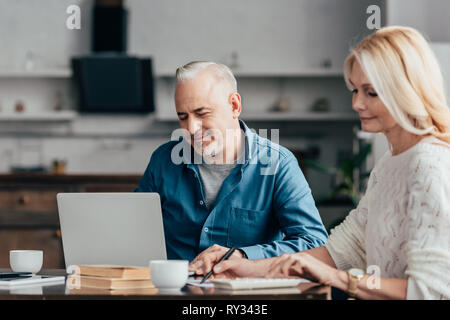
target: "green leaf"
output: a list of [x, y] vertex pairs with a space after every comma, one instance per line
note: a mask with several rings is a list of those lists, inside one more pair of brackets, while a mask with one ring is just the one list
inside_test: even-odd
[[360, 149], [359, 153], [355, 155], [352, 161], [354, 166], [355, 167], [359, 167], [363, 164], [367, 157], [370, 153], [372, 149], [372, 145], [371, 144], [367, 144]]
[[343, 160], [341, 164], [340, 169], [344, 177], [350, 177], [350, 179], [353, 175], [354, 166], [352, 160]]

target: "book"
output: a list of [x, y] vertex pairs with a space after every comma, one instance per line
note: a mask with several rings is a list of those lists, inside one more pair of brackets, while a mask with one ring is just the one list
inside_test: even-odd
[[76, 267], [80, 268], [75, 272], [76, 275], [87, 276], [110, 278], [133, 279], [150, 279], [150, 271], [148, 267], [134, 267], [130, 266], [108, 265], [79, 265]]
[[134, 278], [135, 279], [129, 278], [114, 278], [98, 277], [78, 275], [69, 275], [67, 281], [70, 289], [75, 288], [95, 288], [112, 290], [119, 289], [126, 289], [149, 288], [155, 288], [155, 287], [150, 279]]
[[120, 289], [112, 290], [96, 288], [83, 287], [78, 289], [70, 289], [70, 294], [87, 295], [152, 295], [157, 294], [158, 290], [157, 288], [147, 288], [125, 289]]

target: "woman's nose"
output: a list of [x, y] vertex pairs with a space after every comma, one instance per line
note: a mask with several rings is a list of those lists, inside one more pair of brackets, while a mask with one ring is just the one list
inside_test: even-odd
[[365, 102], [363, 98], [358, 93], [354, 93], [352, 101], [352, 106], [353, 110], [357, 112], [364, 111], [366, 108]]

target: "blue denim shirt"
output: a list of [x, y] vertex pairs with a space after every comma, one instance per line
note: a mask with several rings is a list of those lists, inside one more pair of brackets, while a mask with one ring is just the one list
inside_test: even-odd
[[[289, 150], [262, 137], [251, 131], [241, 120], [241, 127], [245, 133], [245, 148], [244, 163], [238, 164], [224, 181], [217, 197], [215, 205], [210, 211], [206, 205], [204, 193], [198, 168], [190, 153], [181, 147], [188, 142], [179, 140], [167, 142], [154, 151], [149, 164], [135, 192], [158, 192], [161, 200], [167, 255], [168, 259], [185, 259], [191, 261], [202, 251], [214, 244], [228, 247], [235, 246], [244, 251], [249, 259], [260, 259], [306, 250], [326, 244], [328, 235], [323, 225], [307, 182], [294, 156]], [[173, 161], [172, 154], [180, 155], [183, 161]]]

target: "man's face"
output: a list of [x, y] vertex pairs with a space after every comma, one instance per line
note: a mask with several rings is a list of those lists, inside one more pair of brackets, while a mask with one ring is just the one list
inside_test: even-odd
[[[235, 129], [240, 110], [240, 97], [238, 93], [233, 93], [230, 85], [225, 81], [219, 81], [206, 70], [203, 70], [193, 79], [183, 81], [177, 85], [175, 93], [175, 104], [181, 128], [186, 130], [189, 134], [186, 138], [191, 144], [197, 152], [207, 157], [212, 157], [223, 153], [227, 145], [226, 140], [227, 129]], [[238, 110], [236, 110], [236, 99], [239, 104]]]

